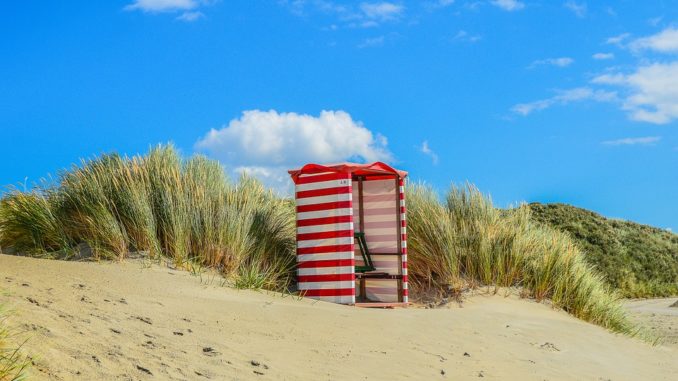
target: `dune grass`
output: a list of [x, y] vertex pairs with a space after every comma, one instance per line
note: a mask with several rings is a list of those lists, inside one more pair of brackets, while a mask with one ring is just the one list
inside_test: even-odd
[[[122, 259], [133, 252], [145, 252], [148, 258], [169, 260], [174, 266], [192, 271], [206, 267], [217, 269], [236, 287], [285, 290], [293, 283], [295, 259], [294, 200], [278, 197], [253, 178], [243, 177], [234, 183], [229, 180], [220, 164], [201, 156], [183, 160], [172, 146], [158, 146], [145, 155], [128, 158], [113, 154], [89, 160], [60, 173], [55, 181], [28, 192], [13, 190], [0, 201], [0, 245], [28, 254], [50, 256], [74, 256], [86, 245], [96, 259]], [[443, 297], [464, 289], [488, 285], [520, 288], [525, 294], [538, 300], [547, 299], [575, 316], [618, 332], [633, 333], [616, 295], [609, 290], [595, 271], [583, 261], [580, 250], [567, 235], [531, 221], [528, 207], [521, 206], [508, 212], [495, 209], [490, 199], [471, 187], [452, 187], [442, 202], [432, 188], [411, 184], [407, 190], [408, 222], [409, 275], [413, 299], [434, 294]]]
[[525, 205], [506, 212], [494, 207], [489, 196], [485, 196], [472, 186], [459, 187], [453, 186], [442, 203], [433, 189], [422, 185], [410, 185], [407, 193], [408, 213], [408, 264], [411, 287], [414, 294], [451, 294], [467, 287], [490, 286], [520, 288], [525, 295], [540, 300], [549, 299], [556, 306], [577, 317], [617, 332], [632, 334], [636, 333], [634, 326], [627, 318], [617, 295], [609, 289], [599, 274], [585, 261], [581, 252], [568, 235], [534, 222], [530, 218], [530, 209]]
[[284, 289], [289, 284], [294, 264], [294, 214], [291, 202], [278, 197], [253, 178], [243, 177], [236, 183], [231, 183], [219, 163], [198, 155], [184, 161], [172, 146], [158, 146], [145, 155], [128, 158], [112, 154], [89, 160], [60, 173], [55, 182], [42, 184], [30, 192], [12, 190], [0, 202], [0, 246], [33, 255], [69, 257], [77, 255], [84, 244], [96, 259], [123, 259], [131, 252], [143, 252], [150, 258], [167, 258], [178, 268], [200, 265], [218, 269], [240, 288], [255, 288]]
[[16, 335], [8, 328], [6, 320], [7, 318], [7, 312], [1, 304], [0, 307], [0, 381], [19, 381], [27, 378], [27, 372], [30, 362], [20, 351], [21, 346], [16, 344]]

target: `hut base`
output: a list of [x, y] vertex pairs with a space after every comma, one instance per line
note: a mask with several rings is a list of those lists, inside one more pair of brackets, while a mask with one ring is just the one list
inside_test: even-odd
[[352, 305], [356, 307], [369, 308], [395, 308], [399, 307], [404, 308], [408, 307], [409, 303], [403, 302], [392, 303], [382, 302], [359, 302]]

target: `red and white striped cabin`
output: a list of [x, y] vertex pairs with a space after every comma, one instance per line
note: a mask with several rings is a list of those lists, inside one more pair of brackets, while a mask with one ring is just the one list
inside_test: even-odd
[[[407, 269], [406, 218], [404, 183], [407, 173], [393, 168], [380, 162], [369, 164], [346, 163], [326, 165], [308, 164], [301, 168], [289, 171], [295, 184], [297, 235], [297, 278], [299, 291], [306, 297], [343, 304], [374, 306], [408, 304]], [[375, 270], [365, 272], [356, 272], [355, 266], [364, 265], [360, 249], [354, 238], [356, 232], [363, 232]]]

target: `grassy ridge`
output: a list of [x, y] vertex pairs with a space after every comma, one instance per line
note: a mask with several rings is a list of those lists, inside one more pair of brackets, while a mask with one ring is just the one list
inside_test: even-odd
[[534, 220], [568, 233], [583, 250], [587, 261], [595, 266], [612, 286], [628, 297], [649, 297], [678, 295], [678, 235], [665, 230], [628, 221], [608, 219], [591, 211], [562, 204], [544, 204], [534, 203], [529, 205]]
[[[85, 162], [59, 174], [57, 181], [30, 192], [11, 191], [0, 202], [0, 245], [31, 254], [73, 256], [84, 243], [96, 258], [124, 258], [128, 253], [141, 251], [153, 258], [169, 258], [177, 267], [209, 266], [219, 269], [238, 287], [283, 289], [290, 285], [294, 274], [295, 230], [293, 201], [275, 196], [252, 179], [245, 178], [231, 184], [218, 163], [199, 156], [184, 161], [172, 147], [157, 147], [146, 155], [131, 158], [109, 155]], [[619, 332], [632, 333], [633, 328], [626, 318], [615, 294], [609, 292], [598, 274], [585, 263], [579, 250], [569, 236], [532, 222], [526, 206], [507, 214], [495, 209], [490, 200], [472, 187], [452, 188], [442, 203], [433, 190], [423, 186], [408, 186], [409, 274], [413, 297], [435, 294], [442, 296], [469, 287], [484, 285], [516, 286], [535, 299], [549, 299], [575, 316]]]

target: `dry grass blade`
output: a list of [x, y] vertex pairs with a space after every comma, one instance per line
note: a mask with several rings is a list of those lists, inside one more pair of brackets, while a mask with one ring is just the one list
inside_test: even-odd
[[7, 327], [7, 312], [0, 304], [0, 381], [20, 381], [27, 378], [27, 372], [30, 362], [28, 358], [21, 353], [21, 345], [17, 344], [17, 338], [15, 333]]

